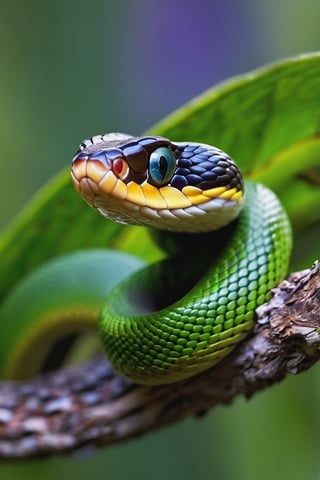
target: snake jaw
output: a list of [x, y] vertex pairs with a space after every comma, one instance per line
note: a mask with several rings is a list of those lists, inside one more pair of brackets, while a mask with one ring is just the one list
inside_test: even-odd
[[[217, 229], [229, 223], [238, 215], [243, 203], [243, 189], [242, 178], [237, 167], [229, 156], [217, 148], [199, 144], [173, 143], [163, 137], [145, 137], [137, 138], [124, 136], [124, 142], [111, 136], [96, 136], [82, 143], [73, 161], [72, 178], [75, 187], [86, 201], [102, 215], [122, 223], [145, 225], [177, 232], [204, 232]], [[174, 161], [174, 169], [167, 183], [165, 173], [159, 174], [160, 184], [156, 185], [158, 178], [153, 178], [149, 163], [152, 156], [156, 168], [161, 162]], [[112, 138], [109, 142], [104, 141], [105, 137]], [[169, 154], [164, 158], [166, 150]], [[161, 184], [161, 178], [166, 179]]]

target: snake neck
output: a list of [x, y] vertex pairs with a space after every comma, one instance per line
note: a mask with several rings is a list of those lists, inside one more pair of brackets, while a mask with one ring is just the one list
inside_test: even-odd
[[246, 204], [238, 219], [220, 232], [204, 235], [187, 236], [171, 235], [163, 241], [167, 249], [175, 249], [176, 253], [163, 262], [149, 266], [117, 286], [107, 301], [103, 311], [100, 326], [101, 335], [107, 355], [117, 370], [133, 381], [153, 385], [173, 382], [188, 378], [214, 365], [230, 352], [252, 327], [256, 308], [267, 300], [270, 289], [283, 278], [287, 270], [290, 247], [290, 228], [286, 214], [273, 193], [260, 185], [248, 183]]
[[190, 292], [206, 275], [210, 274], [213, 265], [218, 264], [221, 257], [232, 242], [241, 222], [241, 217], [218, 231], [199, 234], [188, 234], [159, 231], [155, 229], [150, 232], [156, 243], [169, 255], [163, 261], [150, 265], [136, 273], [133, 277], [122, 283], [112, 293], [116, 299], [118, 313], [125, 316], [132, 316], [149, 315], [164, 309], [178, 301]]
[[[176, 262], [181, 261], [183, 266], [193, 269], [193, 265], [205, 263], [207, 266], [212, 252], [217, 256], [232, 236], [237, 227], [238, 217], [232, 222], [218, 230], [211, 231], [204, 233], [193, 233], [167, 232], [157, 229], [150, 229], [149, 232], [152, 238], [163, 251], [170, 257], [175, 257]], [[186, 257], [190, 260], [186, 264]]]

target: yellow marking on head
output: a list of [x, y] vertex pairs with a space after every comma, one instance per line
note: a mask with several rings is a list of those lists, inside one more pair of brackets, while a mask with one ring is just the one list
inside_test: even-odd
[[182, 189], [182, 191], [189, 199], [192, 205], [197, 205], [202, 203], [208, 201], [208, 197], [205, 196], [200, 188], [192, 186], [187, 186]]
[[125, 183], [119, 179], [118, 179], [114, 188], [112, 191], [112, 195], [117, 198], [122, 199], [126, 199], [127, 197], [127, 187]]
[[159, 189], [152, 185], [148, 183], [142, 184], [142, 188], [145, 196], [146, 202], [145, 201], [146, 206], [157, 209], [160, 209], [167, 208], [167, 203], [165, 199], [161, 194], [159, 191]]
[[197, 187], [193, 186], [186, 186], [182, 188], [182, 192], [188, 197], [197, 196], [202, 193], [202, 190]]
[[145, 206], [146, 202], [145, 196], [143, 190], [140, 185], [135, 182], [129, 182], [127, 186], [127, 199], [128, 201], [136, 204], [141, 206]]
[[99, 187], [102, 192], [105, 193], [109, 194], [113, 189], [115, 186], [117, 182], [117, 179], [113, 173], [111, 171], [107, 173], [104, 178], [101, 179], [99, 183]]
[[98, 183], [106, 172], [107, 171], [105, 167], [99, 162], [95, 161], [90, 161], [92, 162], [87, 162], [87, 176], [91, 179], [98, 184]]
[[234, 202], [235, 201], [241, 202], [243, 199], [243, 191], [239, 190], [240, 191], [235, 191], [237, 192], [233, 194], [231, 198]]
[[237, 189], [235, 188], [231, 188], [233, 189], [226, 190], [222, 195], [221, 193], [220, 198], [227, 199], [225, 200], [230, 200], [232, 199], [233, 201], [233, 195], [237, 193]]
[[220, 198], [222, 199], [236, 201], [240, 202], [243, 196], [243, 192], [238, 190], [234, 188], [228, 190], [227, 187], [217, 187], [209, 189], [203, 191], [199, 188], [194, 186], [185, 186], [181, 191], [187, 196], [188, 196], [193, 205], [198, 205], [202, 203], [206, 202], [210, 199]]
[[160, 192], [167, 204], [167, 208], [171, 209], [180, 208], [185, 208], [192, 205], [190, 199], [179, 190], [174, 187], [164, 186], [159, 189]]
[[218, 198], [226, 191], [226, 187], [220, 186], [222, 187], [217, 187], [209, 189], [203, 191], [203, 193], [206, 197], [213, 198]]

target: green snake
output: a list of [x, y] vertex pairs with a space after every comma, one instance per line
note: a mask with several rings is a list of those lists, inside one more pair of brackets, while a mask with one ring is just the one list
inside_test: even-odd
[[287, 215], [274, 193], [260, 183], [244, 180], [235, 162], [223, 151], [213, 146], [191, 142], [177, 142], [158, 136], [134, 137], [122, 134], [107, 134], [90, 138], [81, 144], [72, 162], [72, 182], [85, 201], [102, 215], [116, 222], [147, 226], [153, 238], [168, 255], [163, 260], [147, 265], [131, 255], [106, 249], [80, 251], [51, 260], [24, 278], [5, 299], [0, 310], [0, 321], [6, 325], [0, 340], [0, 363], [2, 378], [18, 378], [32, 374], [48, 360], [48, 349], [61, 337], [99, 324], [100, 338], [109, 361], [120, 374], [134, 382], [151, 385], [165, 384], [189, 378], [217, 364], [250, 332], [254, 324], [256, 308], [269, 298], [270, 290], [283, 279], [287, 271], [291, 248], [291, 231]]

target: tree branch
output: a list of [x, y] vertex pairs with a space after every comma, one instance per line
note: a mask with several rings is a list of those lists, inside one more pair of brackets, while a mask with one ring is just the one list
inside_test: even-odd
[[147, 387], [134, 385], [116, 375], [104, 358], [99, 357], [77, 368], [70, 368], [35, 378], [28, 382], [8, 382], [0, 384], [0, 456], [4, 458], [27, 458], [60, 453], [64, 454], [88, 445], [104, 445], [124, 440], [164, 426], [190, 415], [201, 415], [216, 405], [230, 403], [238, 394], [249, 398], [256, 392], [281, 380], [289, 373], [298, 373], [311, 367], [320, 358], [320, 268], [317, 262], [312, 269], [296, 273], [274, 290], [272, 300], [257, 310], [258, 321], [251, 335], [231, 354], [217, 366], [189, 380], [161, 387]]

